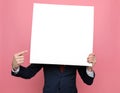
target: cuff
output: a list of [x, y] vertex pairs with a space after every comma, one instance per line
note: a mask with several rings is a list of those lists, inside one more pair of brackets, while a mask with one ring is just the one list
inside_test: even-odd
[[18, 67], [15, 71], [12, 67], [12, 72], [16, 74], [20, 71], [20, 67]]
[[88, 76], [94, 78], [94, 72], [92, 71], [88, 71], [86, 68], [86, 72]]

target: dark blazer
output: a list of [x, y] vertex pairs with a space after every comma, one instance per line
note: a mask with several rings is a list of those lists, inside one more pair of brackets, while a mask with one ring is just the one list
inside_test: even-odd
[[46, 65], [36, 64], [32, 64], [27, 67], [26, 68], [22, 66], [20, 66], [20, 72], [19, 70], [18, 74], [16, 74], [12, 72], [10, 73], [15, 76], [20, 77], [27, 79], [30, 79], [32, 77], [43, 67], [45, 82], [44, 86], [43, 93], [77, 93], [76, 84], [76, 71], [77, 69], [81, 77], [84, 82], [85, 83], [89, 85], [91, 85], [93, 82], [94, 78], [88, 76], [86, 72], [86, 67], [84, 66], [65, 66], [64, 68], [64, 72], [61, 72], [60, 70], [60, 66], [58, 65]]

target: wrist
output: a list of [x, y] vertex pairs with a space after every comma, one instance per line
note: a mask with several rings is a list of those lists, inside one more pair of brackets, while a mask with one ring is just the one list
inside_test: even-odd
[[15, 71], [19, 68], [19, 66], [15, 67], [13, 65], [12, 69]]
[[91, 67], [87, 67], [87, 70], [91, 72], [93, 72], [93, 68]]

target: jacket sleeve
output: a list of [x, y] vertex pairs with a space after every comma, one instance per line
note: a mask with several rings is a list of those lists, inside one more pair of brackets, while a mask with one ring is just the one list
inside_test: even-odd
[[87, 75], [86, 70], [86, 66], [78, 66], [77, 69], [78, 67], [78, 72], [84, 83], [88, 84], [86, 85], [91, 85], [92, 84], [95, 77], [95, 73], [94, 72], [94, 77], [91, 77]]
[[20, 66], [20, 70], [17, 74], [11, 71], [11, 73], [13, 76], [20, 77], [25, 79], [29, 79], [33, 77], [34, 75], [35, 77], [35, 75], [42, 67], [42, 65], [40, 64], [32, 64], [27, 67]]

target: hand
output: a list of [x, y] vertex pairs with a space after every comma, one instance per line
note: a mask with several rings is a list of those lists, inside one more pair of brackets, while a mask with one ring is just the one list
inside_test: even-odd
[[24, 50], [24, 51], [17, 53], [13, 56], [12, 65], [12, 67], [15, 71], [23, 62], [24, 64], [24, 55], [27, 51], [28, 50]]
[[87, 67], [87, 70], [92, 71], [93, 71], [93, 68], [96, 62], [96, 58], [94, 53], [93, 53], [89, 54], [89, 56], [87, 58], [87, 62], [92, 64], [92, 66]]

